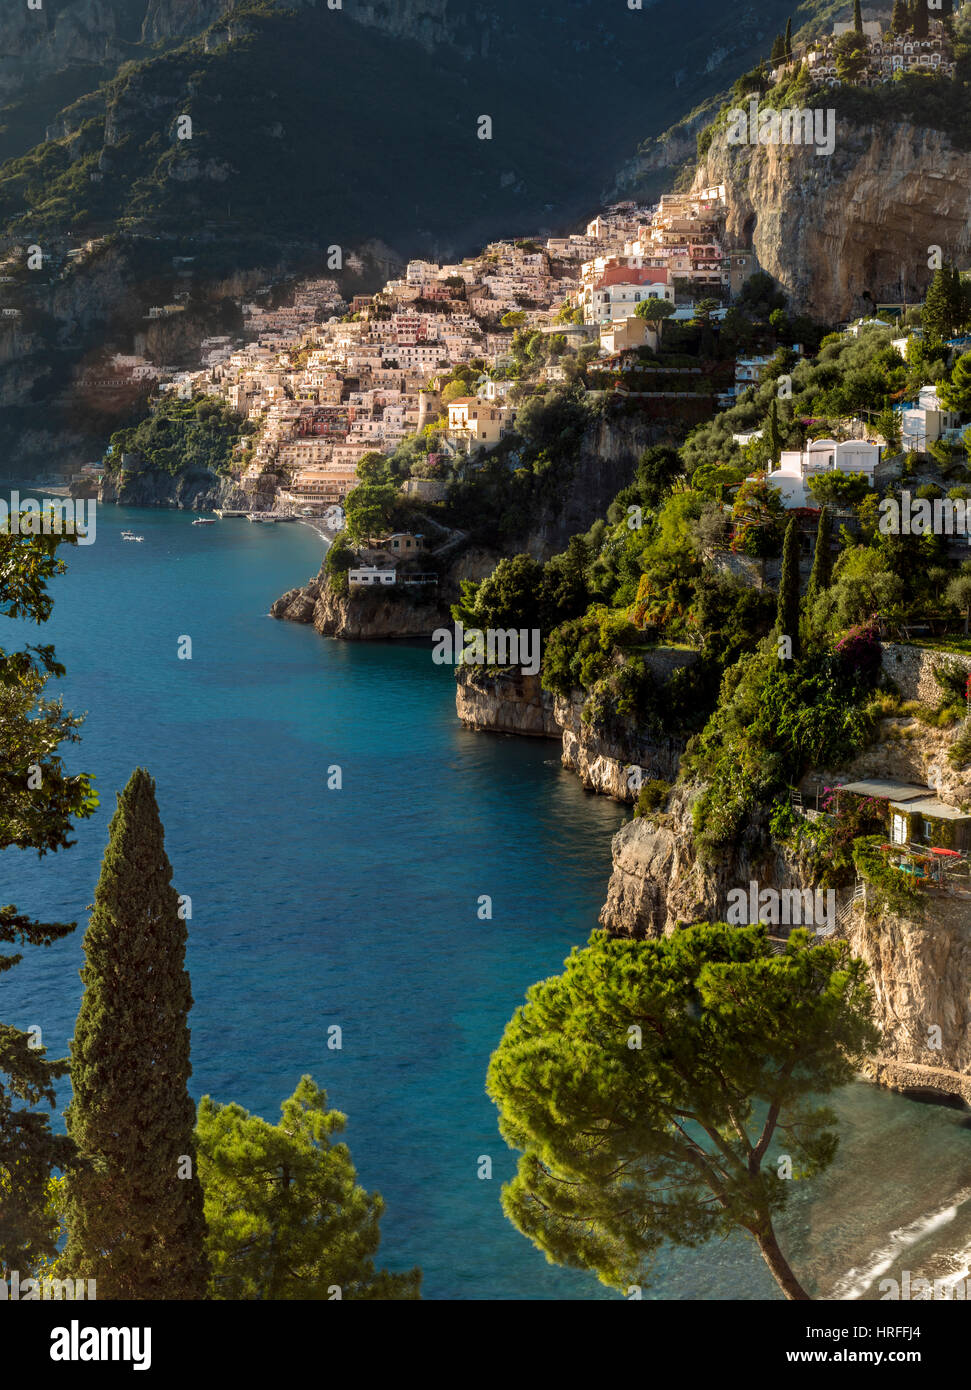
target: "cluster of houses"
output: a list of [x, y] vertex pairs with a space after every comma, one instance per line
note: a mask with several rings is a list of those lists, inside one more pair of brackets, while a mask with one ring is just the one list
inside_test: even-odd
[[[881, 21], [864, 21], [863, 40], [866, 50], [866, 65], [860, 75], [853, 78], [853, 86], [876, 86], [892, 80], [898, 72], [954, 76], [956, 68], [953, 48], [942, 20], [930, 18], [927, 38], [916, 38], [912, 34], [896, 35], [884, 31]], [[837, 68], [837, 42], [842, 35], [853, 30], [852, 23], [836, 24], [832, 35], [809, 46], [803, 57], [816, 83], [834, 87], [842, 85]], [[773, 75], [777, 80], [786, 74], [784, 65]]]

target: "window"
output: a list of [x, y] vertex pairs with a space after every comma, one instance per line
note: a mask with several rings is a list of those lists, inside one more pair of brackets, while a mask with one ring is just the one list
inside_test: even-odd
[[923, 836], [925, 842], [931, 844], [935, 838], [936, 832], [934, 823], [926, 818], [922, 818]]

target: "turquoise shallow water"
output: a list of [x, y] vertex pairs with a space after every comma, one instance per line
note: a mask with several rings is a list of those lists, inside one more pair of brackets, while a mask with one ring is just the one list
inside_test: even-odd
[[[197, 529], [184, 514], [101, 508], [96, 544], [65, 552], [70, 571], [54, 583], [55, 613], [44, 632], [69, 670], [62, 688], [69, 709], [90, 711], [73, 763], [95, 773], [103, 802], [97, 817], [79, 828], [76, 847], [43, 860], [9, 852], [0, 857], [0, 897], [40, 916], [79, 918], [79, 932], [47, 952], [31, 951], [0, 987], [0, 1017], [23, 1028], [38, 1023], [53, 1054], [65, 1052], [80, 998], [81, 933], [117, 791], [138, 763], [155, 775], [177, 889], [193, 898], [189, 961], [193, 984], [193, 1093], [238, 1102], [273, 1119], [302, 1072], [311, 1072], [349, 1119], [347, 1136], [361, 1179], [387, 1199], [381, 1258], [394, 1269], [420, 1263], [430, 1298], [613, 1298], [587, 1275], [554, 1269], [505, 1222], [498, 1188], [514, 1168], [482, 1086], [488, 1056], [528, 984], [558, 970], [570, 947], [587, 939], [605, 895], [611, 836], [624, 819], [621, 807], [587, 795], [558, 765], [556, 744], [470, 734], [455, 722], [453, 677], [418, 646], [338, 644], [265, 616], [272, 599], [317, 571], [322, 543], [305, 526], [255, 527], [236, 519]], [[823, 1295], [867, 1292], [850, 1270], [872, 1271], [884, 1246], [938, 1269], [955, 1268], [971, 1234], [969, 1132], [959, 1114], [855, 1086], [838, 1098], [846, 1136], [840, 1161], [813, 1190], [799, 1191], [787, 1226], [792, 1258]], [[772, 1298], [776, 1287], [749, 1246], [741, 1241], [663, 1257], [648, 1298]], [[493, 920], [477, 919], [478, 898], [492, 897]], [[493, 1158], [493, 1180], [476, 1177], [482, 1154]], [[328, 1049], [328, 1027], [342, 1028], [342, 1050]], [[126, 525], [146, 537], [141, 546], [121, 542]], [[342, 789], [328, 790], [328, 768], [341, 767]], [[182, 636], [192, 638], [192, 661], [177, 659]]]

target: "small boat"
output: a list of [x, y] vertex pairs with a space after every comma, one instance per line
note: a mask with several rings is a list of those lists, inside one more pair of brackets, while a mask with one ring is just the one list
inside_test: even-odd
[[194, 520], [191, 524], [194, 526], [204, 526], [215, 525], [215, 520], [213, 519], [200, 517]]
[[126, 541], [141, 542], [145, 539], [143, 536], [135, 534], [131, 532], [122, 532], [122, 539]]

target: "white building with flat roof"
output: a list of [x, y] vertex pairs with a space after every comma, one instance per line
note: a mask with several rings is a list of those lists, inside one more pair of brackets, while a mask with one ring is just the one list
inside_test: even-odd
[[853, 440], [838, 442], [832, 439], [819, 439], [810, 443], [805, 450], [785, 450], [781, 452], [780, 466], [767, 474], [767, 482], [781, 493], [782, 499], [787, 507], [804, 507], [813, 503], [808, 489], [810, 478], [829, 472], [864, 475], [872, 488], [875, 471], [881, 460], [882, 446], [867, 441]]

